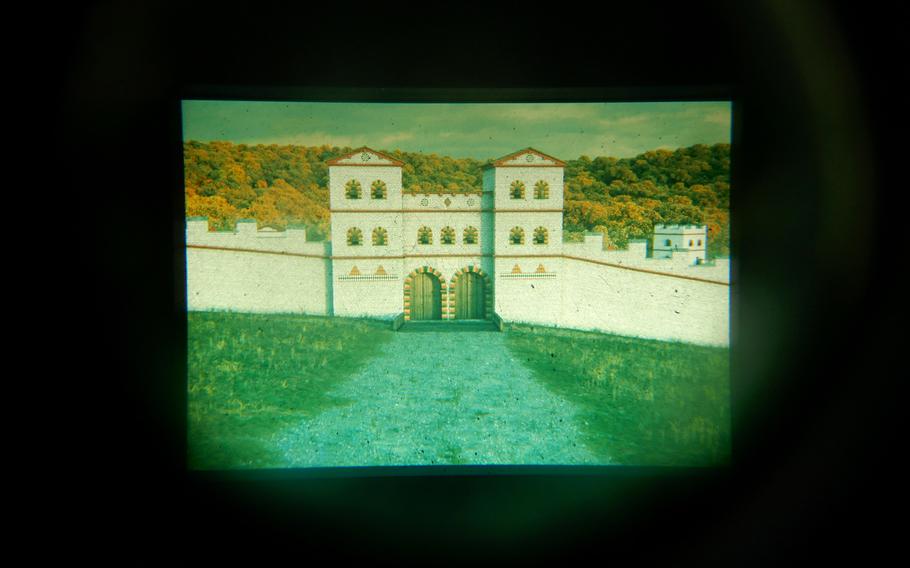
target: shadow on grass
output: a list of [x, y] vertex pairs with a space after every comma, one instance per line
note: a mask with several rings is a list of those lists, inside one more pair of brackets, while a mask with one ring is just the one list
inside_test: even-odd
[[191, 469], [227, 469], [281, 467], [281, 460], [268, 441], [274, 433], [305, 418], [311, 418], [328, 408], [353, 402], [330, 396], [329, 391], [361, 368], [393, 336], [387, 322], [299, 315], [210, 312], [189, 312], [188, 320], [188, 464]]
[[711, 466], [728, 464], [730, 457], [729, 349], [632, 338], [596, 333], [516, 325], [507, 335], [506, 342], [515, 357], [531, 369], [536, 379], [553, 392], [576, 404], [586, 444], [597, 456], [623, 465], [662, 466]]

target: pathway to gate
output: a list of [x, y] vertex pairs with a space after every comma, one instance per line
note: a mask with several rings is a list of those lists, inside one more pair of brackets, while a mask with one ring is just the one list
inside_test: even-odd
[[572, 404], [545, 389], [532, 378], [531, 372], [510, 354], [504, 334], [482, 331], [453, 333], [434, 331], [418, 333], [395, 333], [381, 355], [330, 394], [347, 402], [280, 433], [275, 441], [291, 467], [398, 465], [459, 465], [504, 464], [555, 465], [602, 464], [584, 447]]

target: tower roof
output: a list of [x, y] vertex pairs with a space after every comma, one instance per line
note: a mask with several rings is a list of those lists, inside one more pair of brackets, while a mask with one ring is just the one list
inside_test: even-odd
[[394, 166], [401, 167], [406, 164], [393, 157], [365, 146], [363, 146], [351, 152], [327, 161], [326, 164], [330, 166]]
[[557, 158], [548, 155], [533, 148], [529, 147], [491, 161], [484, 166], [484, 169], [495, 167], [565, 167], [565, 163]]

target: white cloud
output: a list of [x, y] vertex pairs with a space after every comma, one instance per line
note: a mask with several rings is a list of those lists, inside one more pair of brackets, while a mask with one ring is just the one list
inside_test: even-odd
[[[598, 114], [598, 108], [594, 105], [588, 104], [544, 103], [522, 104], [492, 104], [480, 106], [471, 105], [470, 116], [472, 122], [479, 119], [497, 123], [501, 121], [512, 121], [522, 123], [567, 120], [577, 120], [594, 119]], [[451, 119], [459, 120], [458, 106], [454, 105], [451, 113], [439, 115], [438, 119], [445, 120]]]
[[304, 132], [306, 133], [289, 134], [257, 138], [251, 139], [244, 142], [248, 144], [265, 144], [317, 146], [326, 145], [344, 147], [344, 146], [353, 147], [369, 145], [370, 141], [359, 138], [323, 132]]
[[729, 112], [723, 111], [715, 111], [707, 113], [703, 116], [703, 120], [708, 123], [713, 124], [725, 125], [729, 125], [731, 121], [731, 117]]
[[596, 120], [594, 123], [598, 126], [606, 128], [613, 128], [641, 124], [651, 121], [656, 116], [652, 114], [636, 114], [634, 115], [622, 116], [617, 118], [601, 119]]
[[398, 133], [390, 134], [383, 137], [379, 139], [378, 144], [382, 146], [387, 146], [399, 142], [413, 139], [416, 137], [414, 133], [410, 132], [400, 132]]

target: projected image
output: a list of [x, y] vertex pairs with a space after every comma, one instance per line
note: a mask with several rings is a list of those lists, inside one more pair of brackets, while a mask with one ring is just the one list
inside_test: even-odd
[[730, 255], [729, 222], [731, 107], [730, 102], [447, 104], [254, 102], [191, 100], [183, 101], [188, 331], [188, 466], [198, 470], [388, 466], [522, 465], [715, 466], [730, 463], [729, 351]]

